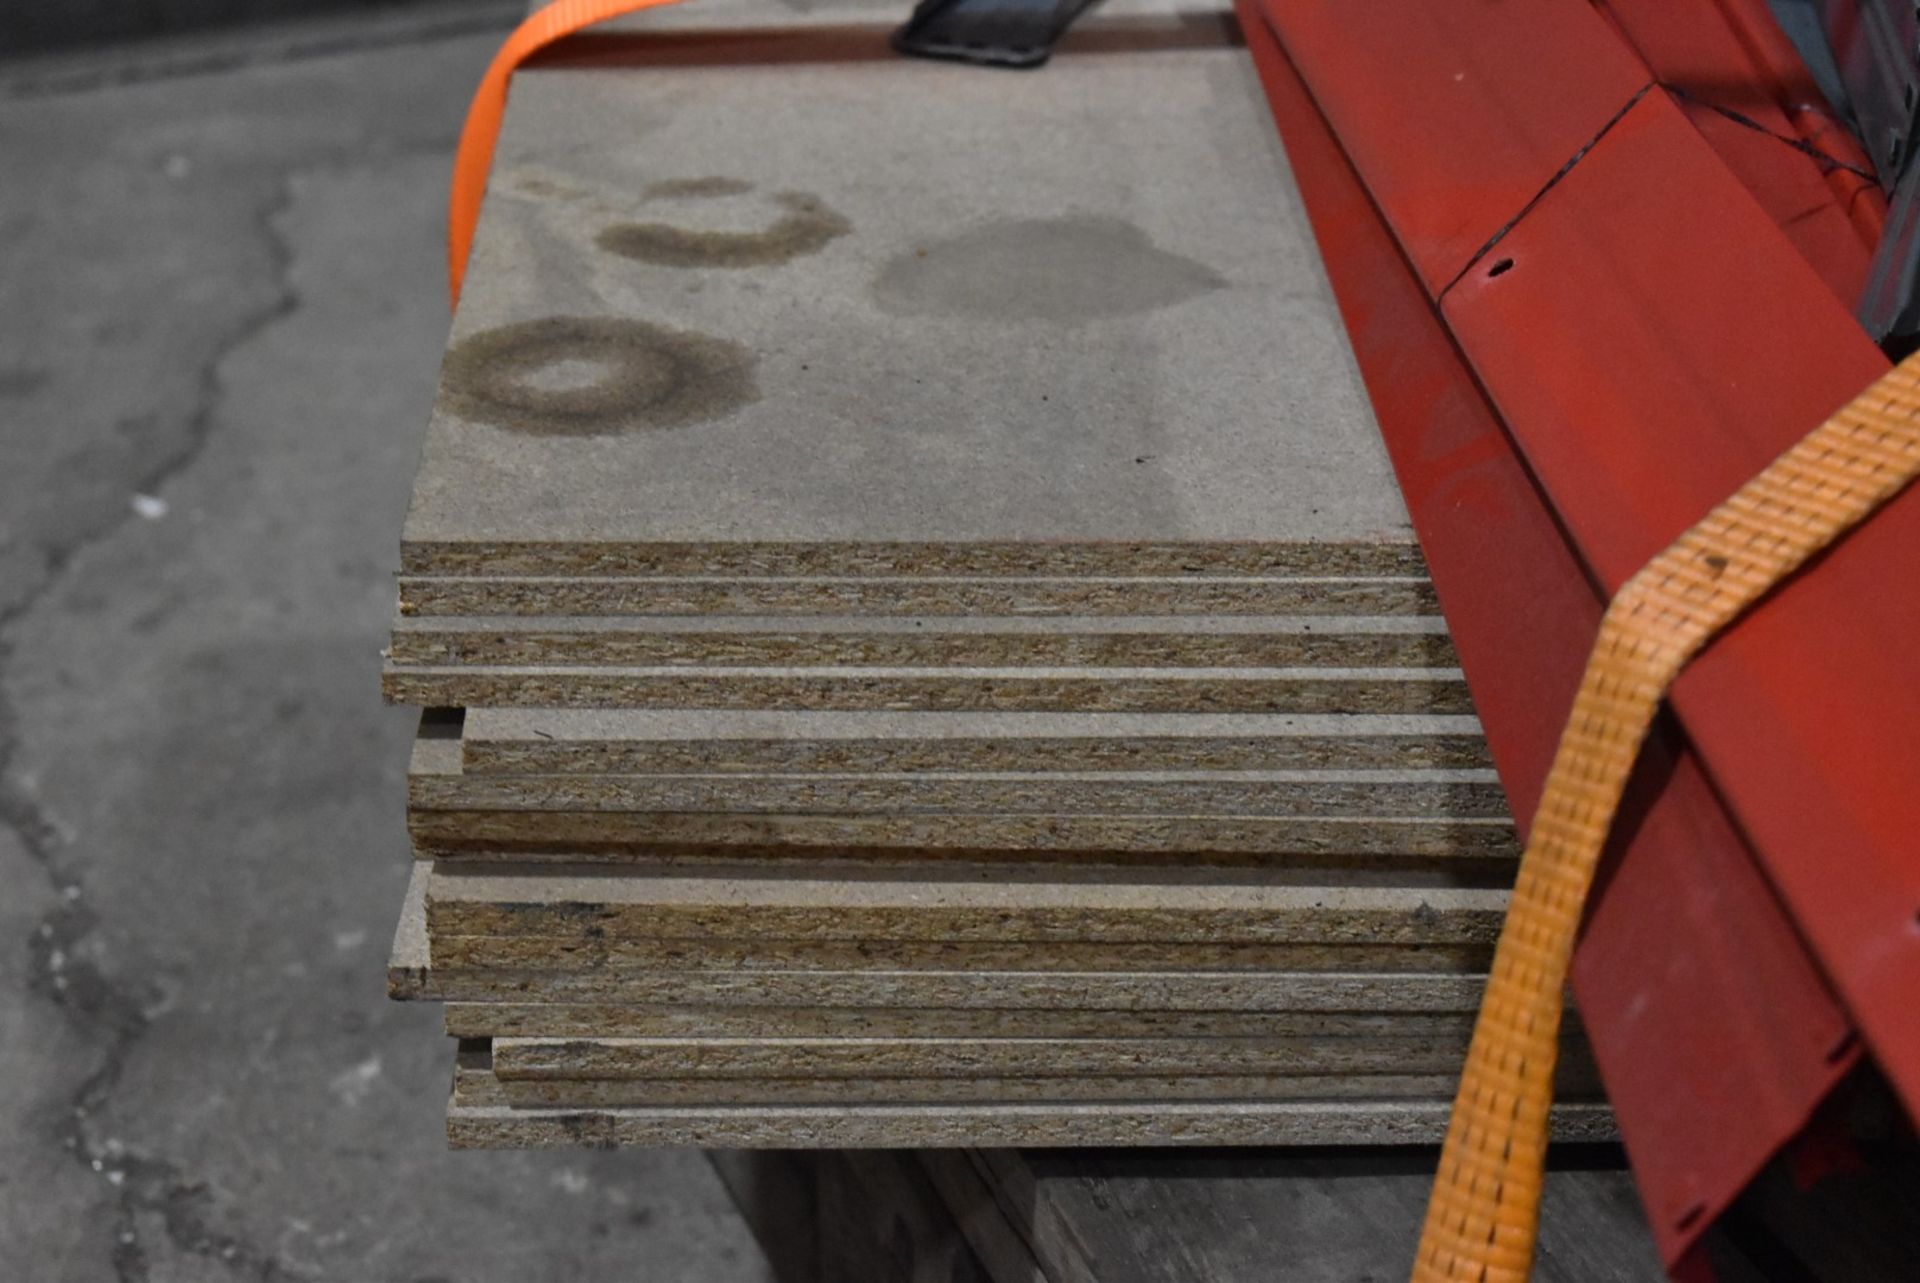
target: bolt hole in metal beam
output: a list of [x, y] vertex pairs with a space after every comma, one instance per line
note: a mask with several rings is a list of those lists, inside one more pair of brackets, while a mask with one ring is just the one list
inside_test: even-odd
[[1488, 270], [1487, 275], [1490, 278], [1499, 276], [1510, 270], [1514, 265], [1514, 260], [1510, 258], [1502, 258], [1493, 263]]

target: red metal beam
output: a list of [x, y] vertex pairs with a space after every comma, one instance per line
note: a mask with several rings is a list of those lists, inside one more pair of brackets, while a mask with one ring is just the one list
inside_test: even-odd
[[1367, 6], [1364, 16], [1349, 0], [1300, 0], [1268, 7], [1317, 104], [1387, 218], [1395, 236], [1430, 294], [1439, 294], [1469, 262], [1650, 79], [1648, 72], [1583, 0], [1497, 4], [1481, 0]]
[[[1667, 99], [1651, 94], [1630, 110], [1442, 301], [1442, 314], [1587, 567], [1609, 596], [1651, 556], [1887, 367], [1885, 358]], [[1910, 639], [1920, 635], [1920, 495], [1905, 496], [1728, 631], [1677, 682], [1671, 703], [1718, 792], [1908, 1109], [1920, 1108], [1920, 921], [1920, 789], [1920, 671]]]
[[[1672, 1263], [1783, 1141], [1797, 1131], [1852, 1058], [1847, 1026], [1683, 741], [1668, 726], [1651, 750], [1633, 792], [1639, 820], [1624, 834], [1612, 885], [1589, 923], [1574, 976], [1579, 1002], [1595, 1041], [1663, 1252]], [[1558, 729], [1600, 614], [1602, 601], [1432, 304], [1429, 281], [1414, 270], [1252, 0], [1241, 3], [1248, 41], [1269, 92], [1340, 303], [1517, 816], [1529, 820]]]
[[1596, 5], [1723, 162], [1848, 308], [1865, 289], [1870, 260], [1884, 224], [1885, 202], [1869, 159], [1826, 102], [1763, 0], [1719, 0], [1715, 3], [1674, 4], [1669, 0], [1596, 0]]

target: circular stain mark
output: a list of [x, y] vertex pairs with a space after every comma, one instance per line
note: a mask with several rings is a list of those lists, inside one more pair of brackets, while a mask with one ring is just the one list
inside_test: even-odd
[[[602, 250], [633, 260], [680, 268], [741, 268], [778, 265], [817, 251], [853, 230], [849, 222], [814, 195], [784, 191], [773, 198], [786, 212], [768, 228], [754, 232], [704, 231], [661, 222], [633, 222], [614, 224], [602, 230], [595, 241]], [[731, 188], [717, 188], [734, 180], [681, 180], [678, 190], [662, 193], [656, 183], [653, 195], [712, 196], [731, 194]]]
[[472, 335], [449, 347], [443, 371], [441, 405], [466, 419], [518, 432], [552, 436], [591, 436], [688, 425], [721, 417], [757, 400], [752, 355], [740, 345], [713, 337], [631, 319], [555, 317], [506, 325]]
[[1108, 215], [996, 221], [941, 242], [921, 245], [890, 260], [877, 277], [872, 290], [882, 309], [898, 314], [963, 316], [997, 320], [1031, 320], [1071, 323], [1142, 313], [1176, 304], [1227, 285], [1226, 279], [1205, 264], [1160, 248], [1136, 225]]

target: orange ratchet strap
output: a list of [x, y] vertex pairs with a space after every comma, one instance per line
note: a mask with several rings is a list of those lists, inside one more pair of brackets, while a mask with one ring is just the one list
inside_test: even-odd
[[1788, 450], [1624, 584], [1606, 612], [1550, 770], [1522, 860], [1457, 1094], [1413, 1270], [1414, 1283], [1521, 1283], [1530, 1273], [1537, 1232], [1563, 991], [1583, 908], [1617, 805], [1660, 702], [1686, 663], [1718, 632], [1824, 548], [1856, 526], [1920, 475], [1920, 353], [1906, 359]]
[[517, 68], [538, 51], [591, 25], [640, 10], [680, 2], [676, 0], [558, 0], [528, 17], [509, 37], [488, 68], [470, 106], [458, 146], [451, 184], [448, 245], [450, 302], [457, 306], [506, 104], [510, 79]]

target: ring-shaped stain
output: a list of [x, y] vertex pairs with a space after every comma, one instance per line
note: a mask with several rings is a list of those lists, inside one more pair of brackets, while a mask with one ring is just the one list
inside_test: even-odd
[[[752, 355], [738, 343], [634, 319], [554, 317], [503, 325], [468, 336], [449, 347], [443, 368], [441, 405], [468, 420], [516, 432], [552, 436], [596, 436], [686, 426], [723, 417], [757, 400]], [[562, 381], [561, 376], [587, 373], [585, 380]]]
[[[815, 196], [800, 192], [781, 192], [772, 197], [785, 213], [765, 229], [751, 232], [705, 231], [663, 222], [624, 222], [607, 227], [596, 236], [596, 244], [606, 252], [629, 259], [668, 267], [732, 269], [779, 265], [820, 250], [853, 229], [850, 222]], [[691, 180], [674, 195], [719, 195], [713, 184], [728, 180]]]

